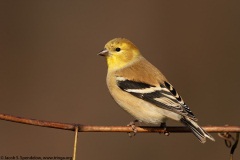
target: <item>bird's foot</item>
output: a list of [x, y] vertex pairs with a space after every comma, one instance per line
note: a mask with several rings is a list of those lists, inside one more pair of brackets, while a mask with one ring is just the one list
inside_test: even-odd
[[131, 127], [133, 131], [132, 132], [128, 132], [128, 134], [130, 138], [134, 137], [137, 133], [137, 131], [135, 123], [140, 121], [136, 120], [133, 120], [135, 121], [131, 121], [127, 126], [130, 126]]
[[163, 130], [163, 134], [166, 136], [169, 136], [170, 134], [171, 133], [167, 131], [167, 127], [165, 122], [164, 122], [160, 124], [160, 128], [163, 128], [164, 132]]

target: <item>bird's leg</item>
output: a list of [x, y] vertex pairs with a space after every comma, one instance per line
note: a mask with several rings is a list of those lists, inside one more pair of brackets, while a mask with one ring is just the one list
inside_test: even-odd
[[130, 138], [136, 135], [137, 131], [135, 123], [140, 121], [136, 120], [133, 120], [135, 121], [131, 121], [127, 126], [130, 126], [132, 128], [133, 132], [128, 132], [128, 134]]
[[161, 126], [159, 127], [164, 129], [164, 132], [163, 132], [165, 136], [169, 136], [170, 134], [167, 130], [166, 122], [163, 122], [159, 125]]

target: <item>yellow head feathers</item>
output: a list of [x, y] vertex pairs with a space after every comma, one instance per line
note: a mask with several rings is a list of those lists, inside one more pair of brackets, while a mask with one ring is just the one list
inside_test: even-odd
[[141, 55], [139, 51], [135, 45], [130, 41], [124, 38], [116, 38], [114, 39], [109, 41], [105, 46], [104, 50], [99, 53], [98, 55], [105, 56], [107, 60], [108, 68], [110, 70], [119, 69], [125, 67], [129, 64], [130, 64], [140, 57], [141, 57]]

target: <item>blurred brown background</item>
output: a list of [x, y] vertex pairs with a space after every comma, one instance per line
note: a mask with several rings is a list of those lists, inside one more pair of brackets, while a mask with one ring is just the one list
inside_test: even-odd
[[[99, 125], [125, 125], [134, 119], [118, 107], [109, 94], [105, 83], [106, 69], [105, 59], [96, 55], [104, 46], [106, 42], [116, 37], [126, 37], [136, 44], [147, 59], [162, 70], [162, 71], [179, 92], [198, 118], [201, 125], [240, 125], [239, 120], [240, 107], [238, 103], [239, 99], [240, 79], [239, 71], [240, 65], [240, 16], [239, 1], [229, 1], [225, 0], [213, 1], [192, 1], [188, 0], [160, 1], [57, 1], [19, 1], [1, 0], [0, 5], [0, 112], [25, 117], [53, 121]], [[101, 160], [112, 159], [118, 160], [123, 159], [131, 160], [136, 159], [142, 160], [149, 159], [221, 159], [225, 160], [229, 158], [229, 149], [226, 148], [222, 139], [218, 138], [217, 134], [212, 134], [216, 139], [215, 143], [209, 141], [203, 145], [191, 134], [172, 134], [168, 137], [157, 134], [138, 134], [135, 138], [130, 138], [124, 133], [80, 133], [78, 143], [77, 158], [86, 160], [97, 159]], [[72, 156], [74, 132], [38, 127], [14, 123], [0, 120], [0, 155], [13, 156]], [[235, 157], [239, 159], [240, 155], [239, 147], [236, 151]], [[169, 121], [168, 125], [175, 125], [179, 123]]]

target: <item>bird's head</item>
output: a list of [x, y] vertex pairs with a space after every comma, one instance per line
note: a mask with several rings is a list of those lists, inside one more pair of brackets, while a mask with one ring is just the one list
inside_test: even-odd
[[112, 40], [111, 40], [106, 44], [104, 48], [98, 55], [105, 56], [107, 60], [108, 68], [109, 69], [119, 69], [124, 67], [133, 62], [141, 56], [140, 52], [134, 44], [128, 40], [124, 38], [116, 38]]

